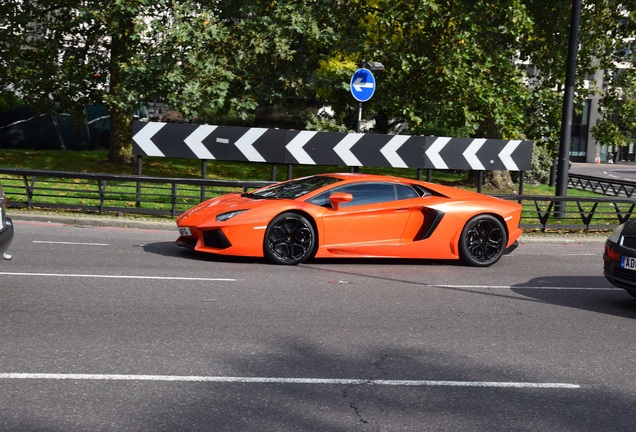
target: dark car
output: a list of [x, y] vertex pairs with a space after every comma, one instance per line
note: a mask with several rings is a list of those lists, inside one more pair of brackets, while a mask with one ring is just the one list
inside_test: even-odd
[[604, 275], [609, 282], [618, 287], [623, 288], [632, 296], [636, 297], [636, 219], [631, 219], [616, 228], [606, 241], [603, 254], [604, 264]]
[[14, 234], [13, 225], [11, 219], [7, 217], [6, 212], [5, 196], [1, 184], [0, 186], [0, 253], [3, 259], [11, 259], [11, 257], [7, 251], [12, 241]]

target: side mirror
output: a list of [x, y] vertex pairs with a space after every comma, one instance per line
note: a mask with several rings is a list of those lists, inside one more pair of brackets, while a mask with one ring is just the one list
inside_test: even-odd
[[352, 194], [343, 192], [335, 192], [329, 196], [329, 200], [334, 210], [338, 210], [341, 203], [351, 202], [353, 198]]

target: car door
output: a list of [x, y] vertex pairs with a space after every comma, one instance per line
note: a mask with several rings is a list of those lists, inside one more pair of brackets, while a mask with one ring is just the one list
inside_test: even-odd
[[419, 207], [413, 205], [413, 200], [408, 198], [418, 198], [417, 193], [410, 187], [396, 183], [384, 182], [363, 182], [334, 188], [331, 192], [339, 192], [350, 193], [353, 198], [350, 202], [342, 203], [338, 209], [331, 209], [323, 215], [324, 237], [324, 245], [330, 246], [337, 245], [370, 244], [395, 244], [400, 243], [412, 212], [419, 212]]

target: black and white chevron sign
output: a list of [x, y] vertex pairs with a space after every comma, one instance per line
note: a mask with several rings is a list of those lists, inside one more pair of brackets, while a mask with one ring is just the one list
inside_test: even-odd
[[171, 123], [153, 122], [133, 122], [133, 154], [141, 156], [173, 157], [231, 161], [261, 162], [287, 164], [391, 167], [402, 168], [492, 170], [525, 171], [531, 169], [532, 141], [517, 140], [481, 139], [421, 136], [323, 132]]

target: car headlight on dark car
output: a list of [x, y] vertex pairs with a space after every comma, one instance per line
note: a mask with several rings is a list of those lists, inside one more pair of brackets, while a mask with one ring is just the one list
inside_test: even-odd
[[236, 211], [232, 211], [218, 214], [215, 219], [217, 220], [215, 221], [226, 221], [248, 210], [234, 210]]

